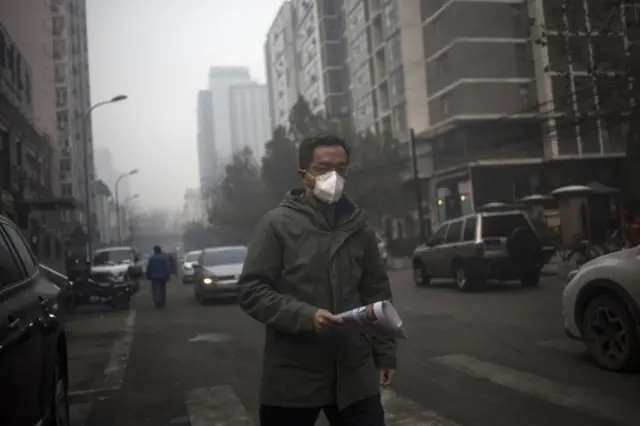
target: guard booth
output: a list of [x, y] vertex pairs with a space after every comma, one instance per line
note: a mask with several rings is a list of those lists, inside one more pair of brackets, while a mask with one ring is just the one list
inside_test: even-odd
[[616, 230], [620, 230], [621, 224], [621, 214], [619, 194], [619, 190], [594, 182], [587, 185], [571, 185], [558, 188], [551, 193], [558, 203], [561, 225], [561, 238], [562, 244], [567, 245], [575, 244], [581, 240], [587, 240], [593, 243], [602, 244], [610, 238]]

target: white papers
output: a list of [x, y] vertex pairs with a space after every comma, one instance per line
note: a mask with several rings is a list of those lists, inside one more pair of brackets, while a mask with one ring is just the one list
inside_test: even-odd
[[345, 325], [359, 326], [366, 329], [372, 326], [381, 331], [392, 335], [395, 337], [406, 338], [407, 336], [401, 319], [398, 313], [393, 306], [390, 301], [386, 300], [377, 302], [344, 312], [336, 315], [343, 320]]

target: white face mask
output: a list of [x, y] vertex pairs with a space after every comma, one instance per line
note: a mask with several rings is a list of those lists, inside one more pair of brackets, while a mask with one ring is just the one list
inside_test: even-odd
[[335, 170], [327, 173], [314, 177], [315, 183], [313, 190], [314, 195], [321, 201], [330, 204], [336, 203], [341, 198], [344, 187], [345, 181]]

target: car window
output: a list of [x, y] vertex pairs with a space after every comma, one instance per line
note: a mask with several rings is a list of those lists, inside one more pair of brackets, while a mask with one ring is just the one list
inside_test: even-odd
[[247, 252], [247, 248], [241, 247], [243, 248], [235, 248], [210, 250], [203, 253], [203, 266], [212, 266], [228, 264], [236, 264], [244, 262]]
[[92, 262], [93, 266], [111, 266], [120, 264], [132, 261], [132, 254], [130, 249], [119, 249], [117, 250], [110, 250], [102, 251], [95, 253]]
[[463, 233], [463, 241], [474, 241], [476, 237], [475, 232], [476, 234], [476, 228], [477, 220], [476, 216], [471, 216], [466, 219], [464, 226]]
[[448, 227], [448, 224], [444, 224], [437, 230], [433, 237], [431, 241], [431, 245], [438, 245], [443, 243], [444, 242]]
[[19, 231], [14, 227], [10, 225], [5, 225], [4, 229], [11, 244], [12, 244], [21, 260], [26, 272], [28, 278], [29, 277], [33, 276], [37, 270], [36, 262], [33, 254]]
[[530, 227], [529, 223], [523, 214], [500, 214], [502, 215], [483, 216], [482, 221], [482, 237], [487, 238], [508, 237], [516, 228], [523, 227]]
[[200, 256], [200, 252], [189, 252], [185, 257], [184, 261], [187, 262], [194, 262], [198, 260]]
[[452, 243], [459, 242], [461, 239], [462, 225], [462, 221], [457, 220], [459, 221], [452, 222], [449, 227], [449, 229], [447, 233], [445, 242], [448, 243]]
[[0, 234], [0, 288], [21, 282], [25, 277], [22, 269], [18, 263], [15, 254], [9, 246], [5, 237], [1, 232]]

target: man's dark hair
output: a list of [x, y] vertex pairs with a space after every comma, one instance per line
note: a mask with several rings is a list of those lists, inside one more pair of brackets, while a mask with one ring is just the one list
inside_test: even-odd
[[347, 155], [348, 160], [350, 155], [350, 150], [345, 140], [335, 135], [320, 135], [317, 136], [306, 138], [300, 143], [298, 150], [298, 154], [299, 170], [307, 170], [313, 159], [313, 153], [316, 148], [320, 146], [339, 146], [343, 148]]
[[160, 246], [159, 245], [155, 245], [153, 248], [154, 253], [158, 254], [162, 252], [162, 250]]

